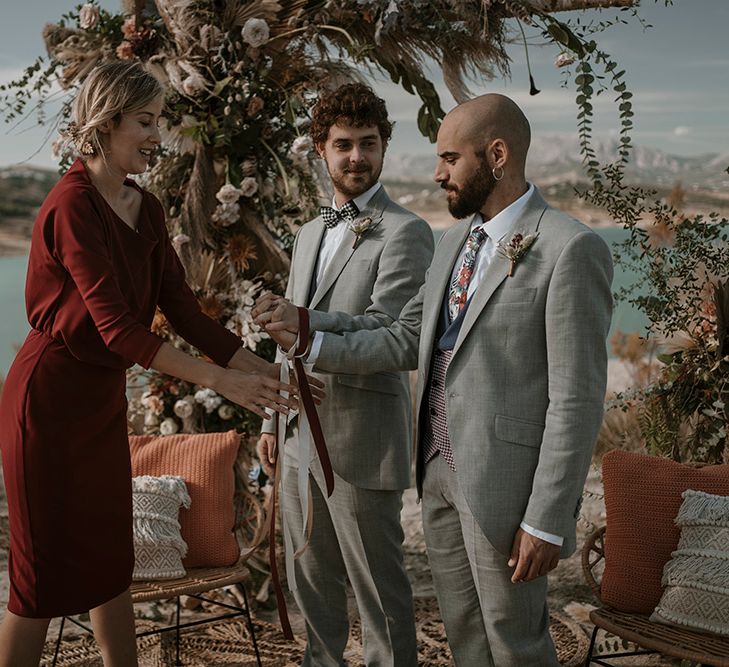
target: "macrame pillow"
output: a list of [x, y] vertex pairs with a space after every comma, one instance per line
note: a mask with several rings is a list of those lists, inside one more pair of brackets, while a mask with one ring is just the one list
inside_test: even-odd
[[684, 626], [729, 637], [729, 497], [709, 494], [693, 490], [687, 490], [682, 495], [684, 499], [676, 519], [676, 524], [682, 531], [677, 549], [664, 569], [662, 582], [665, 588], [662, 598], [651, 617], [652, 621]]
[[191, 500], [191, 508], [180, 516], [181, 534], [188, 546], [188, 552], [183, 561], [185, 568], [230, 566], [236, 562], [241, 552], [234, 533], [235, 519], [234, 495], [235, 491], [235, 464], [240, 444], [240, 436], [233, 430], [223, 433], [178, 434], [167, 436], [129, 436], [133, 475], [177, 475], [184, 478]]
[[662, 595], [661, 577], [665, 565], [679, 541], [680, 532], [674, 521], [682, 502], [681, 493], [689, 488], [720, 495], [729, 495], [729, 464], [713, 465], [697, 468], [659, 457], [616, 450], [604, 455], [602, 470], [605, 493], [606, 518], [605, 569], [601, 585], [601, 600], [608, 607], [630, 613], [652, 614]]
[[135, 565], [133, 575], [133, 580], [148, 580], [180, 578], [186, 574], [181, 559], [186, 555], [187, 546], [181, 536], [178, 518], [180, 505], [190, 508], [190, 500], [183, 477], [166, 475], [161, 477], [141, 476], [132, 478], [133, 500], [133, 527], [135, 558]]

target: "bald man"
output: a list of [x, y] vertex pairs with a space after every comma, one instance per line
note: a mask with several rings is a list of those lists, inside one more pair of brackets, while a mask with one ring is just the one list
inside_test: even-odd
[[[435, 587], [453, 657], [458, 667], [549, 667], [559, 665], [548, 630], [547, 573], [576, 549], [575, 529], [584, 484], [603, 411], [607, 365], [605, 341], [611, 317], [612, 257], [606, 244], [586, 226], [550, 207], [524, 175], [531, 128], [521, 109], [507, 97], [490, 93], [458, 106], [445, 117], [438, 135], [435, 180], [446, 190], [450, 214], [462, 220], [443, 234], [423, 287], [391, 326], [362, 331], [358, 322], [339, 313], [311, 313], [311, 324], [318, 332], [316, 371], [368, 373], [418, 367], [417, 415], [418, 423], [417, 485], [422, 501], [424, 531]], [[296, 327], [295, 308], [270, 300], [260, 304], [261, 319], [282, 342], [290, 346]]]

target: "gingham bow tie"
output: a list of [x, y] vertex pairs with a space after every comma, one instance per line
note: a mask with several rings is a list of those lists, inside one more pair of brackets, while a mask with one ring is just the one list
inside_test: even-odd
[[475, 266], [478, 253], [481, 246], [488, 236], [480, 225], [471, 231], [466, 243], [466, 252], [458, 272], [450, 287], [448, 306], [449, 313], [451, 321], [455, 320], [460, 312], [466, 304], [468, 296], [468, 289]]
[[322, 206], [320, 209], [320, 215], [321, 215], [325, 225], [329, 229], [333, 229], [341, 220], [352, 220], [359, 214], [359, 210], [353, 200], [347, 202], [338, 210], [328, 206]]

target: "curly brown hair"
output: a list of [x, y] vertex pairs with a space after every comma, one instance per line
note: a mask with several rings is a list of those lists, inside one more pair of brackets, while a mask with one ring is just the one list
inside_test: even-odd
[[339, 122], [343, 122], [357, 128], [362, 127], [377, 126], [383, 143], [387, 144], [392, 134], [393, 123], [389, 121], [385, 101], [375, 95], [374, 91], [367, 85], [360, 83], [347, 83], [334, 90], [323, 93], [319, 98], [312, 111], [312, 119], [310, 134], [315, 145], [320, 145], [326, 142], [331, 126]]

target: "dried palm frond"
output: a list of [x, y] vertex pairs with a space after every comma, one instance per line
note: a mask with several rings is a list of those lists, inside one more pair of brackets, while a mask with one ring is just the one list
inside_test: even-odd
[[228, 18], [229, 23], [223, 23], [232, 27], [242, 27], [249, 19], [254, 18], [264, 19], [269, 25], [277, 19], [282, 6], [277, 0], [260, 0], [253, 2], [245, 3], [241, 3], [234, 0], [227, 0], [225, 9], [224, 20]]
[[215, 196], [217, 179], [213, 165], [213, 156], [210, 148], [199, 143], [195, 150], [195, 158], [186, 191], [180, 219], [182, 232], [189, 236], [191, 242], [186, 244], [184, 252], [186, 266], [190, 266], [190, 254], [198, 252], [202, 248], [209, 244], [208, 231], [208, 223], [216, 206]]
[[187, 267], [187, 279], [192, 288], [199, 293], [212, 293], [226, 291], [230, 285], [230, 277], [227, 265], [224, 258], [215, 254], [210, 251], [206, 250], [196, 254], [195, 260]]
[[529, 3], [537, 10], [550, 13], [555, 12], [602, 8], [615, 7], [628, 7], [636, 5], [636, 0], [529, 0]]

